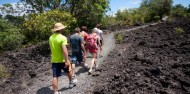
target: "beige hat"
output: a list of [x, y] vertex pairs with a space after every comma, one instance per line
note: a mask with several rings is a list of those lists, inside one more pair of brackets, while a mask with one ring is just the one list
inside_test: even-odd
[[65, 29], [67, 26], [65, 26], [61, 23], [57, 23], [53, 26], [55, 27], [51, 30], [55, 32], [59, 30]]

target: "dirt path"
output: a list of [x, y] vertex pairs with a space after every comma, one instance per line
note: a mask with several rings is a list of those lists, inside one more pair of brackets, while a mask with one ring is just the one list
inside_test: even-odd
[[[77, 86], [71, 89], [69, 89], [69, 83], [68, 79], [65, 75], [60, 77], [59, 80], [59, 85], [58, 90], [62, 92], [64, 94], [84, 94], [89, 88], [92, 83], [93, 79], [93, 73], [92, 75], [88, 75], [88, 72], [81, 67], [82, 66], [77, 66], [76, 69], [76, 73], [78, 81]], [[34, 81], [32, 86], [20, 93], [21, 94], [53, 94], [53, 91], [51, 83], [52, 76], [51, 74], [47, 74], [45, 78], [44, 76]], [[114, 35], [113, 33], [109, 33], [104, 35], [105, 41], [106, 41], [103, 47], [103, 53], [101, 54], [104, 56], [98, 59], [98, 64], [101, 65], [101, 62], [106, 58], [108, 54], [115, 46]], [[88, 57], [90, 57], [90, 53], [89, 55], [88, 53], [87, 58], [87, 63], [89, 67], [90, 63], [91, 58], [89, 58]], [[51, 73], [51, 70], [49, 70], [50, 72], [48, 73]]]

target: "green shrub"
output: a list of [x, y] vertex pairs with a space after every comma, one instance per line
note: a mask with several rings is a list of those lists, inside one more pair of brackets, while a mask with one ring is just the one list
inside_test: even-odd
[[174, 28], [175, 32], [178, 33], [183, 33], [184, 31], [182, 28], [178, 27]]
[[123, 35], [125, 34], [119, 33], [114, 33], [114, 35], [116, 39], [116, 43], [121, 43], [123, 40]]
[[0, 45], [0, 51], [7, 50], [12, 50], [18, 47], [20, 47], [24, 39], [25, 38], [23, 34], [19, 33], [22, 31], [15, 26], [5, 20], [1, 19], [0, 20], [0, 42], [1, 40]]
[[6, 36], [5, 37], [2, 41], [3, 43], [3, 50], [14, 50], [16, 48], [21, 47], [22, 44], [25, 37], [23, 37], [25, 36], [17, 32], [14, 33], [10, 34], [9, 34]]
[[52, 34], [51, 30], [55, 23], [60, 22], [65, 25], [68, 26], [64, 33], [64, 34], [68, 34], [70, 31], [72, 27], [71, 28], [71, 24], [76, 23], [76, 19], [72, 17], [72, 15], [70, 13], [62, 11], [54, 10], [50, 11], [37, 15], [38, 14], [35, 14], [31, 15], [28, 20], [24, 22], [23, 27], [24, 27], [23, 34], [27, 37], [29, 41], [40, 40], [48, 40], [49, 36]]
[[8, 78], [10, 76], [7, 71], [5, 67], [1, 64], [0, 65], [0, 78]]
[[117, 23], [115, 17], [111, 16], [104, 16], [101, 21], [101, 28], [105, 28], [113, 24]]

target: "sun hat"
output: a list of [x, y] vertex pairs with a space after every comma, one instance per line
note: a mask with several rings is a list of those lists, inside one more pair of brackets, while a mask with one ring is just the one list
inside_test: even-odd
[[55, 32], [59, 30], [65, 29], [67, 26], [65, 26], [61, 23], [57, 23], [53, 26], [55, 27], [51, 30]]

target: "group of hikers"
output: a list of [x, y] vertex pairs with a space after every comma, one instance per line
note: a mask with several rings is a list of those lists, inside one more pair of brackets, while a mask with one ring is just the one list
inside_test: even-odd
[[[97, 58], [102, 57], [102, 51], [103, 39], [102, 35], [103, 33], [101, 29], [100, 31], [100, 26], [98, 23], [96, 26], [89, 35], [87, 32], [88, 32], [87, 26], [77, 27], [74, 30], [74, 34], [72, 34], [69, 38], [69, 45], [67, 39], [62, 33], [66, 27], [61, 23], [56, 23], [54, 26], [54, 27], [52, 30], [54, 33], [50, 36], [49, 41], [51, 52], [52, 71], [53, 75], [52, 84], [54, 92], [54, 94], [60, 94], [60, 92], [58, 92], [58, 77], [62, 75], [62, 70], [66, 73], [68, 73], [69, 83], [69, 87], [71, 88], [75, 86], [76, 86], [77, 79], [75, 73], [75, 65], [78, 64], [82, 65], [84, 67], [82, 68], [88, 69], [88, 73], [91, 74], [93, 71], [93, 69], [96, 69], [98, 65], [97, 66], [96, 60]], [[86, 57], [88, 51], [92, 56], [92, 57], [89, 69], [88, 65], [86, 63]], [[71, 54], [70, 58], [72, 59], [69, 59], [68, 51], [67, 47], [71, 48]]]

